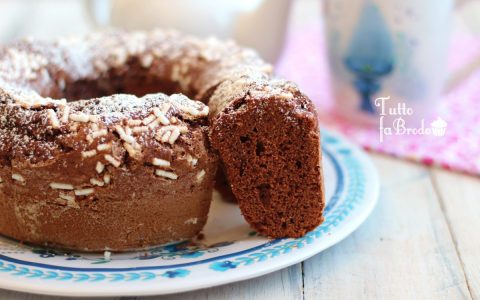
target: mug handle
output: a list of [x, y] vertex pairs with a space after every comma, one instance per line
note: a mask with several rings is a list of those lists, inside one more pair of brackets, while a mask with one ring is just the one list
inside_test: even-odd
[[112, 4], [112, 0], [84, 0], [85, 11], [89, 21], [93, 28], [98, 29], [107, 26], [110, 22]]

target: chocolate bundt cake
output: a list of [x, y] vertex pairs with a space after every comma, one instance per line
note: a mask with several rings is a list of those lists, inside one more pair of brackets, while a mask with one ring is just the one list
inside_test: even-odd
[[[162, 77], [155, 77], [153, 68], [144, 67], [145, 57], [152, 50], [142, 50], [145, 56], [130, 53], [127, 60], [121, 63], [108, 59], [133, 45], [117, 40], [123, 36], [114, 34], [69, 41], [62, 40], [54, 44], [41, 44], [37, 42], [23, 42], [0, 49], [0, 233], [28, 243], [87, 251], [136, 249], [173, 241], [192, 238], [201, 230], [207, 219], [217, 163], [216, 156], [210, 148], [207, 135], [208, 107], [183, 95], [148, 94], [142, 97], [118, 93], [143, 94], [150, 90], [162, 90]], [[116, 47], [106, 47], [111, 40], [120, 42]], [[102, 46], [104, 58], [94, 52]], [[138, 40], [134, 46], [145, 46]], [[107, 97], [98, 97], [103, 94], [114, 94]], [[102, 70], [95, 66], [102, 63]], [[88, 100], [73, 100], [93, 97]]]
[[145, 247], [176, 240], [191, 238], [201, 230], [207, 218], [218, 154], [232, 191], [247, 221], [262, 234], [273, 237], [292, 237], [301, 236], [321, 223], [324, 204], [318, 124], [312, 103], [293, 83], [271, 78], [272, 67], [261, 60], [254, 51], [214, 39], [199, 39], [168, 31], [157, 30], [150, 32], [105, 32], [47, 42], [25, 40], [0, 49], [0, 233], [29, 243], [92, 251], [108, 249], [125, 250]]

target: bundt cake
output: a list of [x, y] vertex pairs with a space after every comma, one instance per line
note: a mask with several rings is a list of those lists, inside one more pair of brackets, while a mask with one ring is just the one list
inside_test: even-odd
[[[131, 44], [121, 43], [117, 34], [106, 34], [69, 41], [62, 40], [52, 45], [26, 41], [0, 49], [0, 233], [28, 243], [86, 251], [137, 249], [173, 241], [192, 238], [201, 230], [207, 219], [216, 169], [217, 160], [208, 143], [208, 106], [179, 94], [147, 94], [142, 97], [115, 93], [145, 94], [157, 82], [161, 91], [162, 79], [154, 76], [154, 69], [146, 67], [145, 56], [152, 50], [143, 49], [144, 56], [132, 51], [125, 62], [109, 59], [120, 51], [130, 51]], [[101, 46], [104, 57], [93, 53]], [[119, 42], [115, 47], [107, 47], [113, 41]], [[98, 97], [103, 94], [114, 94], [107, 97]], [[146, 46], [137, 41], [136, 47]]]
[[194, 38], [171, 31], [156, 30], [149, 32], [110, 31], [46, 42], [25, 40], [0, 48], [0, 233], [28, 243], [89, 251], [110, 249], [117, 251], [147, 247], [166, 242], [190, 238], [197, 234], [206, 222], [217, 165], [221, 165], [234, 196], [249, 224], [261, 233], [270, 237], [294, 237], [301, 236], [321, 223], [324, 204], [319, 131], [315, 110], [310, 100], [293, 83], [273, 78], [271, 66], [263, 62], [254, 51], [237, 46], [234, 42]]

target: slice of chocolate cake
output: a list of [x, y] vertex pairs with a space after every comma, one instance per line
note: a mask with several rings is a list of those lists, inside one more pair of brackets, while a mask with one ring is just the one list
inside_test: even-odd
[[322, 214], [324, 206], [323, 180], [322, 175], [320, 137], [317, 118], [313, 104], [293, 83], [281, 80], [252, 79], [243, 77], [239, 79], [226, 81], [220, 85], [210, 99], [211, 119], [210, 139], [213, 146], [219, 153], [224, 164], [232, 190], [244, 216], [251, 226], [264, 235], [275, 238], [286, 237], [300, 237], [320, 224], [323, 220]]

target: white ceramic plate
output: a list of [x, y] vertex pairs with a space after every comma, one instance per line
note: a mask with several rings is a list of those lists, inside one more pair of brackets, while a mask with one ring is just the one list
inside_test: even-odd
[[270, 240], [255, 233], [244, 221], [236, 204], [225, 202], [215, 193], [209, 220], [204, 230], [205, 238], [199, 241], [167, 245], [145, 251], [120, 254], [112, 254], [111, 259], [100, 254], [66, 253], [49, 249], [31, 248], [5, 238], [0, 238], [0, 288], [40, 294], [71, 296], [106, 296], [166, 294], [187, 291], [219, 285], [252, 278], [284, 268], [304, 260], [337, 243], [351, 233], [367, 218], [377, 201], [379, 189], [378, 177], [372, 164], [362, 151], [348, 143], [342, 138], [324, 130], [322, 139], [324, 170], [326, 183], [327, 205], [325, 212], [325, 222], [313, 231], [298, 239], [282, 239]]

